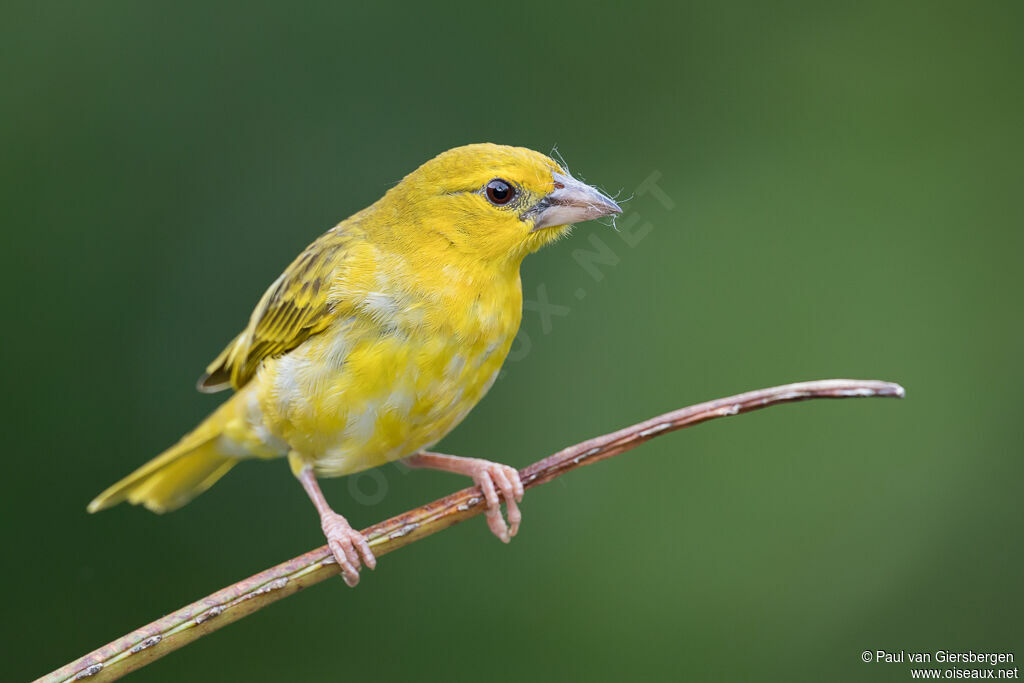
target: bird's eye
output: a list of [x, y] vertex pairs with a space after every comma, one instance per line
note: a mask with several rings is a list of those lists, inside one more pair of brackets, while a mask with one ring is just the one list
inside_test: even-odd
[[502, 179], [498, 178], [491, 181], [486, 185], [485, 190], [487, 197], [491, 203], [499, 206], [504, 205], [513, 199], [516, 194], [515, 188], [509, 183]]

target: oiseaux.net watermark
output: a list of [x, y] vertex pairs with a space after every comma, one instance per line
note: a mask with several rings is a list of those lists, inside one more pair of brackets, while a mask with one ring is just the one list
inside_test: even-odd
[[[578, 245], [571, 252], [572, 259], [586, 278], [581, 286], [576, 286], [571, 295], [575, 300], [582, 302], [592, 289], [606, 278], [606, 269], [614, 268], [621, 262], [623, 252], [634, 249], [654, 231], [654, 223], [642, 212], [648, 209], [669, 212], [675, 209], [676, 203], [661, 186], [662, 173], [654, 169], [644, 180], [637, 185], [630, 198], [648, 205], [644, 210], [632, 204], [626, 204], [623, 215], [613, 222], [616, 238], [606, 239], [596, 232], [589, 232], [586, 237], [589, 246]], [[555, 328], [554, 318], [563, 318], [572, 313], [574, 304], [565, 297], [551, 297], [546, 283], [542, 282], [534, 288], [535, 296], [525, 290], [523, 303], [524, 319], [506, 359], [508, 365], [524, 360], [532, 349], [538, 323], [542, 335], [549, 335]], [[499, 377], [504, 377], [504, 369]]]
[[[532, 291], [525, 289], [523, 303], [523, 322], [506, 359], [507, 366], [524, 360], [531, 353], [536, 335], [549, 335], [558, 327], [556, 320], [569, 316], [591, 292], [603, 285], [610, 271], [620, 264], [624, 255], [633, 251], [654, 232], [654, 222], [649, 216], [663, 215], [676, 209], [676, 203], [661, 185], [662, 173], [653, 169], [635, 188], [628, 199], [633, 200], [623, 206], [623, 214], [613, 221], [614, 233], [602, 236], [593, 232], [587, 235], [587, 245], [576, 245], [569, 255], [577, 267], [576, 287], [571, 292], [549, 289], [546, 282], [538, 283]], [[369, 506], [377, 505], [385, 499], [390, 488], [383, 468], [372, 468], [347, 477], [349, 495], [358, 503]], [[403, 474], [411, 470], [397, 460], [389, 471], [397, 471]], [[499, 379], [504, 378], [504, 368], [499, 375]]]
[[861, 660], [865, 663], [875, 665], [905, 665], [908, 669], [908, 676], [912, 679], [952, 680], [969, 679], [1011, 680], [1020, 678], [1019, 669], [1015, 664], [1015, 654], [1008, 651], [995, 652], [991, 651], [959, 650], [940, 649], [931, 651], [891, 650], [875, 649], [861, 652]]

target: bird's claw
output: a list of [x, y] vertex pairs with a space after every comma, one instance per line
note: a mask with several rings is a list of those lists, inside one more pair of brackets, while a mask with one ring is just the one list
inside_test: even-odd
[[[473, 475], [473, 480], [482, 490], [487, 508], [486, 517], [489, 528], [502, 542], [507, 543], [517, 534], [522, 518], [518, 503], [523, 499], [524, 489], [518, 471], [512, 467], [482, 460], [479, 467]], [[502, 517], [498, 492], [499, 490], [506, 504], [508, 524]]]
[[328, 546], [340, 568], [344, 580], [348, 586], [353, 587], [359, 583], [359, 571], [362, 565], [374, 570], [376, 563], [376, 559], [365, 537], [360, 533], [352, 528], [344, 517], [334, 512], [324, 514], [321, 520], [323, 530], [328, 542]]

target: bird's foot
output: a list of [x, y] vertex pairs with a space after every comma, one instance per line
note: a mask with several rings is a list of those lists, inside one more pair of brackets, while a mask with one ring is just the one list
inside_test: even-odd
[[[518, 472], [515, 468], [485, 460], [428, 452], [424, 451], [406, 458], [404, 462], [411, 467], [435, 469], [469, 476], [482, 490], [487, 508], [486, 517], [489, 528], [501, 541], [508, 543], [518, 531], [522, 519], [518, 504], [524, 496], [524, 488]], [[506, 504], [508, 523], [502, 517], [498, 494], [499, 490]]]
[[[489, 528], [502, 542], [507, 543], [517, 534], [522, 518], [518, 503], [523, 499], [524, 489], [518, 471], [513, 467], [484, 460], [472, 459], [472, 465], [468, 473], [483, 492], [487, 508], [486, 517]], [[501, 491], [507, 510], [507, 525], [501, 514], [500, 501], [497, 495], [497, 490]]]
[[344, 517], [331, 511], [322, 515], [321, 524], [330, 549], [341, 570], [342, 576], [348, 586], [353, 587], [359, 583], [359, 570], [363, 564], [370, 569], [374, 569], [376, 565], [376, 559], [365, 537], [354, 529], [350, 525]]

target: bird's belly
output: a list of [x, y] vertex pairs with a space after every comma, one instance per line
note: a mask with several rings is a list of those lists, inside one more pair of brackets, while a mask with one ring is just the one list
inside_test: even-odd
[[298, 453], [312, 461], [320, 475], [338, 476], [380, 465], [433, 445], [451, 431], [485, 394], [495, 380], [512, 341], [512, 334], [471, 343], [438, 334], [418, 341], [398, 333], [382, 334], [359, 329], [354, 325], [319, 335], [297, 350], [266, 365], [259, 375], [261, 407], [268, 427]]

